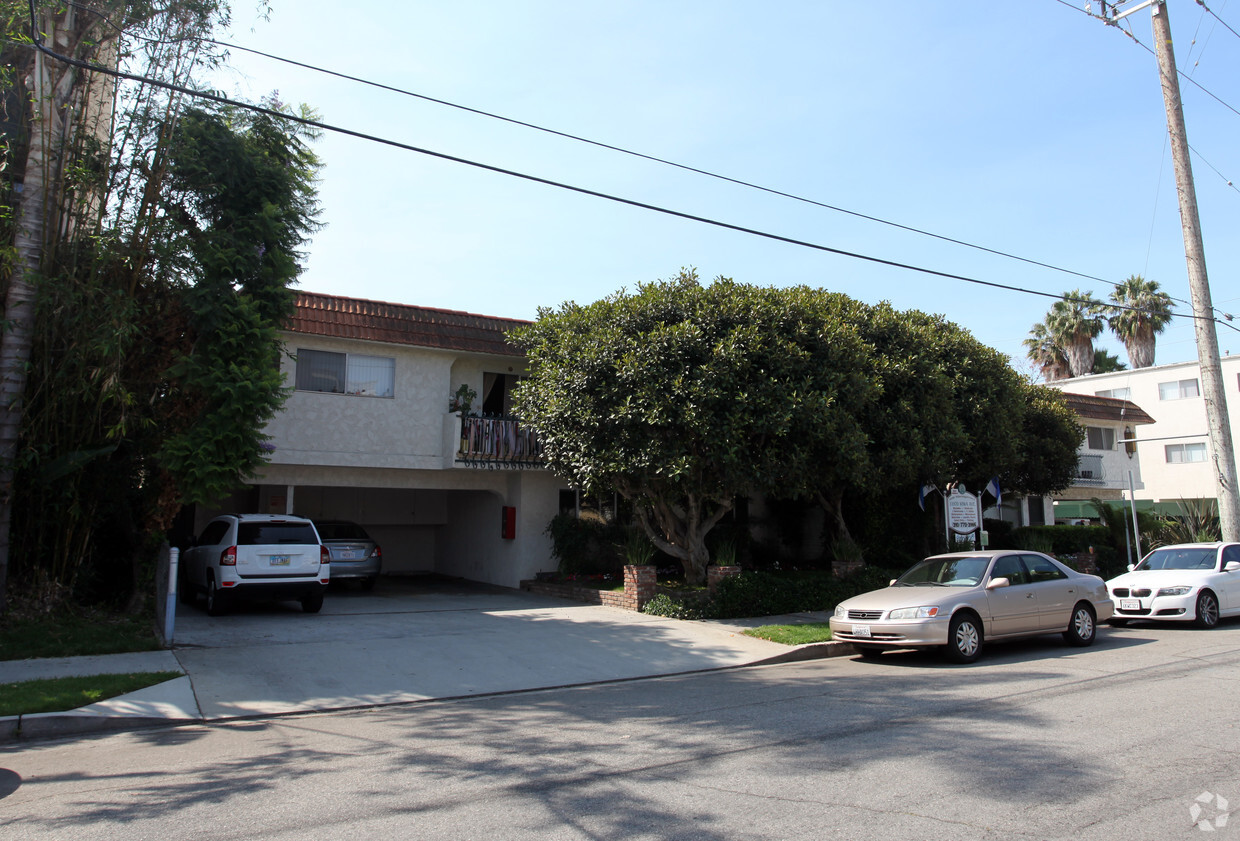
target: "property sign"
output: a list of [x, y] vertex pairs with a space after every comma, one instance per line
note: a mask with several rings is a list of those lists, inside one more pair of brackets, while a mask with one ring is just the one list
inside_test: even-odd
[[956, 490], [947, 497], [947, 514], [950, 527], [953, 532], [959, 534], [967, 534], [977, 531], [981, 526], [978, 501], [973, 495]]

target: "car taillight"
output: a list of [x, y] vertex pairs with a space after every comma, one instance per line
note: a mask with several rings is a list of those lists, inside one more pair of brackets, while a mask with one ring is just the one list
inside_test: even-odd
[[330, 563], [330, 553], [328, 547], [324, 545], [320, 545], [320, 564], [325, 565]]
[[380, 546], [376, 544], [372, 552], [372, 557], [381, 559], [382, 553]]
[[236, 546], [230, 546], [221, 553], [220, 560], [220, 566], [236, 566], [237, 558], [237, 550]]

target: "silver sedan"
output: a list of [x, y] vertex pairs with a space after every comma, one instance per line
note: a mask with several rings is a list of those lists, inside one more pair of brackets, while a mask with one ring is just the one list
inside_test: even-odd
[[940, 646], [954, 662], [970, 663], [979, 657], [985, 642], [1060, 632], [1068, 643], [1086, 647], [1094, 642], [1098, 622], [1110, 620], [1114, 607], [1101, 577], [1079, 573], [1044, 554], [1023, 550], [994, 550], [936, 555], [917, 564], [885, 588], [865, 593], [838, 604], [830, 621], [833, 639], [852, 643], [863, 657], [876, 657], [886, 650]]

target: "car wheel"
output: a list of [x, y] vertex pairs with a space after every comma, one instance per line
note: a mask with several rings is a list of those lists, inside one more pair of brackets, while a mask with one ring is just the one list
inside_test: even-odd
[[1116, 627], [1120, 628], [1125, 627], [1129, 624], [1129, 620], [1125, 618], [1113, 618], [1107, 621], [1112, 627]]
[[1065, 641], [1072, 645], [1082, 647], [1091, 645], [1094, 641], [1096, 636], [1096, 624], [1093, 612], [1087, 604], [1081, 603], [1074, 608], [1069, 626], [1063, 635]]
[[883, 649], [877, 646], [863, 645], [853, 645], [854, 648], [861, 657], [868, 660], [877, 660], [883, 655]]
[[376, 576], [373, 576], [363, 579], [361, 586], [364, 591], [372, 591], [377, 583], [378, 577]]
[[323, 606], [324, 598], [322, 590], [311, 595], [303, 597], [300, 601], [304, 613], [318, 613]]
[[983, 644], [983, 629], [980, 621], [973, 613], [961, 612], [953, 616], [949, 629], [949, 635], [947, 647], [948, 657], [955, 662], [962, 663], [971, 663], [979, 658]]
[[222, 591], [217, 587], [213, 577], [209, 577], [206, 592], [206, 604], [208, 616], [221, 616], [228, 612], [228, 599]]
[[1196, 626], [1203, 629], [1211, 629], [1219, 624], [1219, 604], [1216, 596], [1210, 590], [1204, 590], [1199, 594], [1196, 604]]

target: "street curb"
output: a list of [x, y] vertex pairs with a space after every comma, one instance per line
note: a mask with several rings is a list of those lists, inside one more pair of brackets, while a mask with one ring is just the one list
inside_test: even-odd
[[8, 745], [95, 733], [136, 730], [203, 723], [203, 719], [128, 716], [81, 715], [69, 712], [52, 712], [0, 717], [0, 745]]
[[802, 644], [779, 654], [749, 663], [690, 671], [584, 683], [428, 699], [390, 704], [368, 704], [282, 713], [239, 716], [222, 719], [149, 717], [143, 716], [111, 716], [70, 711], [0, 717], [0, 746], [6, 747], [40, 741], [101, 733], [109, 733], [243, 720], [258, 720], [339, 712], [348, 712], [425, 703], [431, 701], [454, 701], [501, 695], [528, 693], [695, 674], [806, 661], [851, 655], [856, 652], [851, 644], [842, 642]]
[[826, 642], [824, 643], [810, 643], [797, 646], [788, 651], [747, 665], [758, 666], [797, 662], [854, 655], [857, 651], [852, 644], [845, 642]]

